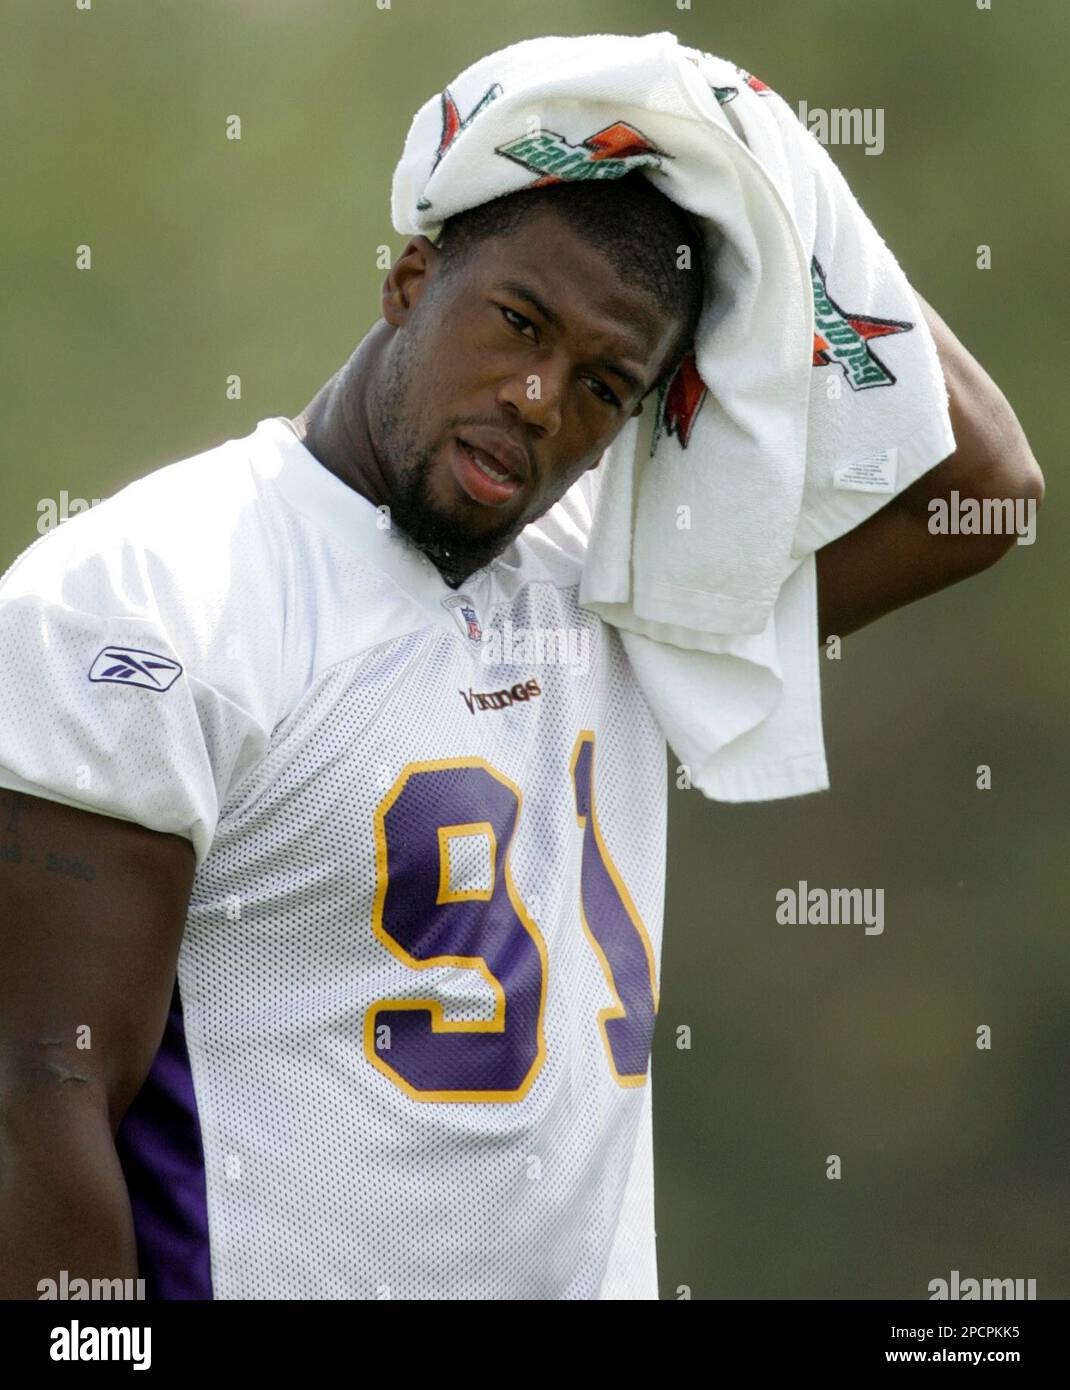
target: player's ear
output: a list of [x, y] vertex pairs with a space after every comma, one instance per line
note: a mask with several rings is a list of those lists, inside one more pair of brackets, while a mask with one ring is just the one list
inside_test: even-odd
[[425, 236], [417, 235], [409, 240], [389, 271], [383, 284], [381, 299], [383, 319], [398, 328], [405, 323], [434, 273], [441, 253]]

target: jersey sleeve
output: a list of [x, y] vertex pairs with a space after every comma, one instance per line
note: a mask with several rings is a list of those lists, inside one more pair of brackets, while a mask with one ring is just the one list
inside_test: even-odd
[[183, 836], [192, 842], [198, 868], [207, 853], [227, 795], [266, 750], [278, 711], [283, 645], [271, 547], [246, 521], [232, 529], [199, 498], [200, 510], [180, 494], [169, 498], [146, 479], [59, 526], [30, 545], [0, 579], [0, 786]]

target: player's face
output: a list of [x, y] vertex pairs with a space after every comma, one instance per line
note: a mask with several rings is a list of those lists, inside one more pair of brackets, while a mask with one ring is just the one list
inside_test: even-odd
[[483, 244], [447, 275], [439, 252], [422, 236], [411, 241], [384, 286], [384, 317], [397, 328], [385, 364], [377, 444], [392, 473], [394, 520], [432, 557], [446, 576], [457, 580], [491, 560], [528, 523], [546, 512], [601, 455], [634, 413], [663, 366], [680, 324], [651, 298], [625, 284], [596, 248], [547, 211], [509, 235]]

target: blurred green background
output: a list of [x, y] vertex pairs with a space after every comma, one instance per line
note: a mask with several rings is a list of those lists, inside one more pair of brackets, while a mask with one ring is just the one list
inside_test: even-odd
[[[663, 994], [653, 1068], [662, 1298], [687, 1285], [693, 1298], [925, 1299], [933, 1277], [1035, 1277], [1040, 1299], [1068, 1297], [1067, 688], [1065, 502], [1061, 485], [1070, 356], [1066, 81], [1070, 12], [1064, 0], [996, 1], [987, 13], [972, 0], [696, 0], [690, 12], [673, 4], [396, 0], [388, 11], [358, 0], [104, 0], [79, 13], [72, 0], [2, 0], [4, 387], [0, 569], [35, 538], [40, 498], [104, 497], [151, 469], [249, 431], [262, 416], [296, 413], [350, 353], [378, 313], [377, 245], [402, 246], [389, 221], [389, 180], [415, 109], [479, 55], [534, 34], [669, 31], [753, 71], [794, 105], [885, 109], [885, 153], [833, 146], [829, 151], [912, 281], [1003, 388], [1028, 434], [1049, 489], [1033, 547], [1017, 546], [995, 568], [849, 637], [840, 663], [822, 662], [831, 792], [764, 805], [727, 806], [672, 789]], [[774, 893], [803, 877], [812, 885], [885, 887], [886, 931], [776, 925]], [[74, 270], [74, 247], [92, 244], [93, 273]], [[977, 764], [992, 765], [994, 790], [974, 790]], [[826, 1154], [842, 1156], [843, 1181], [825, 1179]], [[241, 374], [243, 400], [224, 398], [228, 374]], [[241, 142], [223, 138], [229, 114], [242, 116]], [[992, 270], [975, 268], [978, 244], [993, 247]], [[980, 1023], [994, 1030], [990, 1053], [974, 1046]], [[676, 1049], [679, 1025], [691, 1026], [692, 1049]]]

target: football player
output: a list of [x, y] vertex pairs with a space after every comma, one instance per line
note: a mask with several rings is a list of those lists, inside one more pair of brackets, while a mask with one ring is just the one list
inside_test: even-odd
[[[0, 1066], [3, 1074], [0, 1293], [33, 1298], [43, 1278], [143, 1278], [156, 1298], [576, 1299], [657, 1297], [649, 1056], [658, 1003], [666, 818], [665, 744], [613, 629], [577, 604], [578, 585], [605, 449], [673, 368], [693, 336], [702, 297], [701, 239], [685, 214], [640, 176], [522, 191], [450, 219], [436, 243], [413, 236], [385, 277], [381, 317], [304, 411], [149, 474], [30, 545], [0, 583]], [[925, 504], [953, 488], [975, 496], [1042, 496], [1041, 474], [1003, 394], [926, 306], [948, 385], [958, 451], [818, 556], [821, 634], [843, 633], [993, 563], [1014, 537], [931, 535]], [[692, 270], [677, 270], [679, 246], [692, 248]]]

